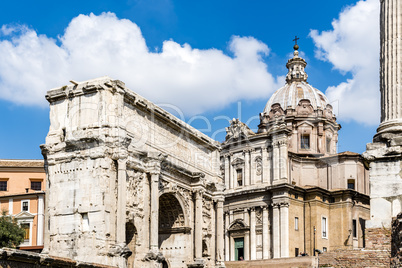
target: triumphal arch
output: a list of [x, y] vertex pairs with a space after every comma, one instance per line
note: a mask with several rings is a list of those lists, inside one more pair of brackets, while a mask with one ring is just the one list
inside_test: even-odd
[[47, 183], [46, 212], [45, 253], [77, 260], [121, 267], [221, 267], [224, 256], [223, 219], [224, 185], [220, 173], [219, 144], [149, 101], [126, 88], [123, 82], [106, 77], [79, 83], [71, 80], [71, 85], [51, 90], [46, 94], [50, 105], [50, 129], [42, 149], [48, 176]]

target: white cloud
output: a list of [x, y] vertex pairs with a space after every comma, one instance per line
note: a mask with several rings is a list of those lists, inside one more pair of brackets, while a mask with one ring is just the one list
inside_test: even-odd
[[316, 44], [316, 57], [332, 63], [334, 68], [344, 74], [351, 73], [353, 77], [338, 85], [329, 87], [326, 91], [326, 95], [330, 100], [339, 104], [338, 118], [342, 120], [352, 120], [369, 125], [378, 125], [380, 116], [379, 73], [379, 0], [361, 0], [354, 5], [348, 7], [340, 13], [339, 18], [332, 22], [333, 29], [328, 31], [324, 31], [320, 33], [316, 30], [311, 30], [310, 35]]
[[267, 98], [278, 88], [277, 81], [283, 82], [282, 78], [274, 78], [267, 70], [267, 66], [261, 57], [270, 53], [267, 45], [251, 37], [232, 37], [228, 47], [234, 56], [225, 55], [222, 51], [216, 49], [198, 50], [187, 44], [182, 45], [170, 40], [164, 42], [160, 52], [150, 52], [140, 29], [135, 23], [125, 19], [119, 19], [112, 13], [104, 13], [98, 16], [91, 14], [87, 16], [80, 15], [72, 20], [58, 41], [39, 34], [25, 26], [3, 26], [0, 31], [0, 97], [13, 102], [28, 105], [46, 105], [44, 98], [46, 91], [54, 87], [61, 86], [69, 80], [82, 81], [106, 75], [124, 81], [129, 88], [153, 101], [174, 104], [190, 115], [203, 112], [209, 109], [217, 109], [237, 100], [244, 99]]

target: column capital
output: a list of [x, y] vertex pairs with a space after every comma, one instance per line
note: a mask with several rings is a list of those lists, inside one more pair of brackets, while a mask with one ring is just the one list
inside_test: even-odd
[[251, 212], [255, 212], [256, 210], [256, 208], [255, 207], [251, 207], [250, 210]]
[[193, 192], [194, 196], [196, 200], [198, 199], [202, 199], [203, 195], [205, 191], [202, 189], [194, 189]]

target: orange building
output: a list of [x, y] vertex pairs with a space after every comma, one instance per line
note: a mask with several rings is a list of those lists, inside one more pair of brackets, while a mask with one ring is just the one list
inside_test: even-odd
[[46, 177], [43, 160], [0, 160], [0, 210], [7, 210], [7, 214], [16, 218], [21, 227], [25, 229], [25, 241], [20, 245], [20, 249], [26, 250], [41, 251], [43, 247], [44, 227], [44, 221], [45, 179]]

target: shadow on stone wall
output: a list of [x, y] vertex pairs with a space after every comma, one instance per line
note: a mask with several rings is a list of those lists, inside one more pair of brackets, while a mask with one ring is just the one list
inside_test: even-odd
[[32, 252], [13, 249], [6, 248], [2, 248], [0, 251], [0, 267], [5, 268], [30, 268], [55, 267], [62, 268], [67, 267], [74, 268], [72, 267], [89, 268], [115, 268], [117, 267], [90, 263], [80, 262], [69, 259], [56, 257]]
[[392, 233], [391, 252], [391, 267], [393, 268], [402, 267], [402, 217], [402, 213], [399, 213], [396, 218], [393, 219], [392, 226]]

